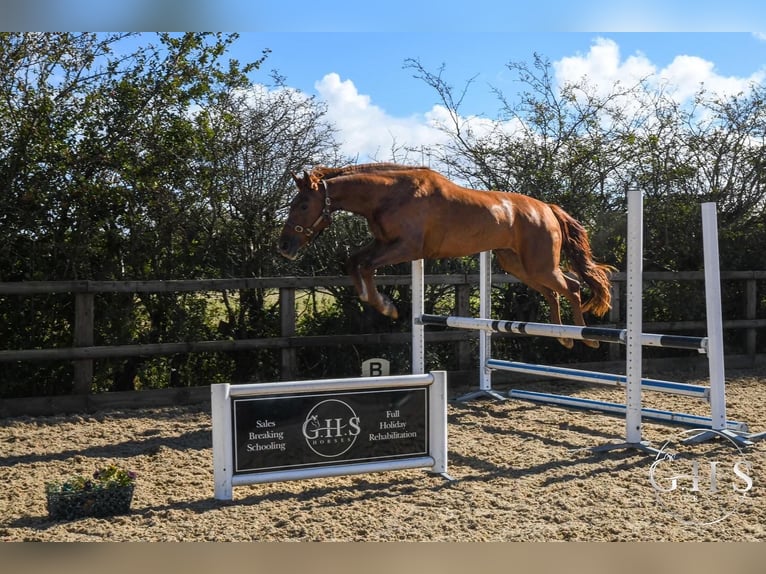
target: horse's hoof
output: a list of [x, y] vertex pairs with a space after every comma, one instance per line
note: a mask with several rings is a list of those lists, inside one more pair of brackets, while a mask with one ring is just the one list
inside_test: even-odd
[[563, 346], [568, 349], [572, 349], [574, 346], [574, 340], [570, 339], [563, 338], [559, 338], [558, 340], [562, 346]]
[[385, 306], [384, 315], [385, 315], [389, 317], [393, 320], [395, 320], [399, 318], [398, 310], [393, 304], [389, 303]]
[[394, 320], [398, 319], [399, 314], [397, 308], [391, 301], [386, 298], [381, 296], [379, 303], [376, 308], [381, 314]]
[[599, 345], [600, 347], [599, 341], [587, 340], [582, 340], [583, 344], [588, 347], [595, 349], [599, 348]]

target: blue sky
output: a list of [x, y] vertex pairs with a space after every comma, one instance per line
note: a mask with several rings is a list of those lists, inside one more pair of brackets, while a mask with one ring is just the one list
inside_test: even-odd
[[274, 69], [287, 78], [288, 85], [310, 94], [317, 94], [316, 85], [327, 73], [337, 73], [343, 81], [350, 80], [361, 94], [368, 95], [374, 104], [395, 115], [421, 113], [436, 101], [436, 94], [403, 66], [408, 58], [417, 59], [428, 69], [435, 71], [444, 63], [446, 77], [453, 86], [460, 87], [473, 78], [465, 112], [473, 114], [492, 114], [498, 110], [497, 100], [490, 88], [499, 88], [504, 92], [518, 91], [519, 87], [506, 65], [512, 61], [531, 62], [535, 52], [554, 62], [569, 57], [585, 57], [599, 39], [609, 39], [617, 45], [622, 63], [631, 56], [642, 55], [659, 69], [667, 68], [678, 56], [692, 56], [710, 63], [712, 73], [722, 76], [748, 77], [760, 70], [766, 70], [766, 37], [750, 33], [538, 33], [465, 33], [446, 42], [438, 33], [307, 33], [243, 32], [232, 55], [243, 60], [256, 59], [265, 47], [272, 50], [260, 73], [253, 76], [257, 81], [268, 82], [267, 72]]

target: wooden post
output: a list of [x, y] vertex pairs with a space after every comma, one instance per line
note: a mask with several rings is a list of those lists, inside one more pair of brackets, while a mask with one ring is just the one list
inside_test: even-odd
[[[285, 287], [279, 289], [281, 332], [281, 337], [291, 337], [295, 335], [296, 331], [296, 318], [295, 305], [296, 297], [295, 288]], [[281, 355], [281, 370], [280, 372], [282, 380], [292, 380], [296, 378], [297, 365], [296, 364], [296, 349], [291, 347], [282, 348]]]
[[[74, 347], [82, 347], [93, 346], [94, 342], [94, 293], [76, 293], [75, 298], [74, 341]], [[74, 394], [89, 394], [91, 390], [93, 377], [93, 360], [74, 360], [74, 383], [73, 388]]]
[[[757, 313], [757, 282], [755, 278], [746, 280], [745, 291], [746, 296], [745, 301], [745, 318], [748, 320], [755, 320]], [[757, 332], [755, 328], [748, 328], [745, 333], [745, 350], [747, 355], [755, 360], [756, 348], [756, 334]]]
[[[471, 285], [465, 283], [456, 285], [455, 304], [455, 315], [465, 317], [470, 316], [470, 305]], [[461, 341], [457, 343], [458, 367], [459, 370], [470, 370], [475, 359], [472, 360], [471, 351], [471, 345], [469, 341]]]

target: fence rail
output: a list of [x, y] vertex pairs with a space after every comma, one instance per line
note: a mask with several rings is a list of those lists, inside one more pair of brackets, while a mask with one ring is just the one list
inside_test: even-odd
[[[90, 392], [93, 374], [93, 361], [108, 358], [189, 353], [240, 351], [258, 348], [281, 349], [282, 379], [296, 379], [296, 348], [347, 344], [407, 344], [411, 340], [408, 333], [296, 336], [296, 292], [317, 287], [352, 286], [351, 280], [347, 276], [328, 277], [287, 277], [187, 280], [117, 281], [43, 281], [0, 283], [0, 296], [9, 295], [72, 294], [76, 298], [73, 332], [74, 347], [50, 349], [18, 349], [0, 350], [0, 362], [61, 360], [74, 362], [74, 393], [85, 394]], [[230, 291], [249, 289], [274, 289], [279, 291], [281, 323], [281, 336], [268, 338], [101, 346], [94, 346], [94, 295], [101, 293], [160, 293]], [[721, 271], [721, 281], [744, 281], [746, 285], [743, 306], [744, 319], [723, 320], [723, 329], [743, 329], [745, 353], [754, 356], [756, 352], [757, 330], [766, 327], [766, 319], [757, 319], [758, 297], [757, 281], [766, 280], [766, 271]], [[480, 281], [478, 274], [426, 275], [426, 285], [448, 285], [456, 287], [458, 314], [463, 314], [468, 305], [466, 292]], [[703, 281], [704, 272], [644, 272], [643, 281]], [[658, 332], [705, 329], [705, 320], [658, 323], [645, 323], [644, 329]], [[623, 304], [620, 286], [626, 279], [624, 273], [614, 273], [613, 278], [613, 307], [609, 316], [610, 326], [620, 323], [620, 310]], [[454, 332], [429, 332], [426, 339], [431, 342], [451, 341], [464, 343], [476, 337], [475, 333], [458, 331]], [[379, 285], [411, 285], [411, 276], [380, 275], [375, 279]], [[505, 274], [493, 274], [493, 285], [517, 283], [517, 279]], [[461, 363], [466, 361], [467, 348], [464, 344], [458, 352]]]

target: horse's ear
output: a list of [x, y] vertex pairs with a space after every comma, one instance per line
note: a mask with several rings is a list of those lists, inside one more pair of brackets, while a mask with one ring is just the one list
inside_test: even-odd
[[309, 189], [314, 190], [318, 189], [318, 186], [316, 185], [315, 178], [311, 176], [312, 175], [308, 172], [304, 170], [303, 175], [304, 173], [304, 180]]
[[316, 174], [312, 175], [306, 172], [304, 172], [305, 179], [308, 183], [311, 190], [315, 191], [319, 191], [319, 183], [321, 179], [321, 176], [317, 176]]
[[296, 185], [300, 186], [301, 181], [297, 174], [295, 173], [291, 173], [291, 175]]

